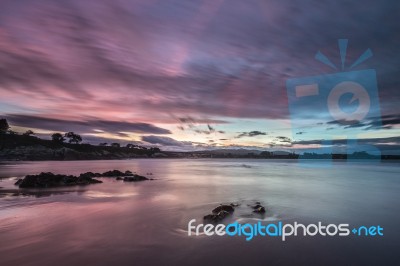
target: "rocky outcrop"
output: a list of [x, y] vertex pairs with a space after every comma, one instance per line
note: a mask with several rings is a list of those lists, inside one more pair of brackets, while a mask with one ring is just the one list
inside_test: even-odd
[[234, 211], [234, 209], [232, 205], [221, 205], [212, 210], [212, 214], [213, 213], [215, 214], [220, 212], [223, 211], [230, 213], [233, 213]]
[[261, 206], [263, 205], [257, 204], [251, 208], [255, 209], [253, 211], [254, 213], [258, 213], [262, 214], [266, 212], [265, 207]]
[[102, 176], [107, 177], [116, 177], [127, 176], [131, 176], [134, 174], [130, 171], [128, 171], [122, 172], [118, 170], [111, 170], [113, 171], [108, 171], [103, 173]]
[[105, 177], [116, 178], [116, 180], [122, 180], [126, 182], [135, 182], [139, 181], [152, 180], [147, 177], [135, 174], [129, 171], [122, 172], [118, 170], [113, 170], [102, 173], [96, 173], [90, 172], [82, 173], [78, 176], [58, 174], [54, 174], [50, 172], [43, 172], [37, 175], [28, 175], [23, 178], [18, 180], [15, 184], [21, 188], [38, 188], [59, 187], [68, 186], [85, 185], [92, 184], [101, 183], [103, 182], [94, 178]]
[[38, 175], [28, 175], [23, 178], [18, 180], [15, 184], [21, 188], [39, 188], [58, 187], [69, 186], [86, 185], [91, 184], [102, 183], [102, 181], [89, 177], [83, 176], [64, 175], [60, 174], [54, 174], [50, 172], [43, 172]]
[[203, 217], [203, 219], [205, 222], [212, 223], [216, 223], [221, 221], [227, 217], [234, 212], [234, 207], [232, 206], [233, 204], [229, 205], [221, 205], [217, 207], [212, 210], [212, 214], [209, 214]]
[[116, 180], [121, 180], [125, 182], [135, 182], [139, 181], [152, 180], [148, 178], [147, 177], [132, 173], [133, 172], [129, 171], [122, 172], [118, 170], [111, 170], [113, 171], [108, 171], [102, 174], [97, 174], [97, 173], [94, 175], [99, 175], [103, 177], [116, 177]]
[[[212, 214], [205, 215], [203, 218], [204, 222], [209, 223], [218, 223], [222, 221], [226, 218], [234, 213], [236, 208], [240, 208], [241, 204], [236, 203], [232, 203], [230, 204], [222, 204], [218, 206], [212, 210]], [[250, 211], [252, 209], [252, 213], [247, 214], [243, 214], [245, 218], [246, 217], [252, 217], [260, 215], [262, 216], [266, 213], [266, 209], [265, 207], [261, 205], [261, 203], [257, 201], [258, 202], [256, 202], [252, 204], [248, 204], [246, 209]]]
[[140, 181], [151, 180], [148, 178], [143, 176], [137, 175], [136, 174], [132, 176], [127, 176], [123, 178], [123, 181], [126, 182], [135, 182]]

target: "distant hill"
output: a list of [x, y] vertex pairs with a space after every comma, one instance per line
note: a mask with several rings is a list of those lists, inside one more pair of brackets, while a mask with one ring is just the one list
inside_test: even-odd
[[[254, 149], [221, 149], [185, 152], [162, 151], [158, 148], [149, 148], [131, 144], [124, 147], [101, 145], [97, 146], [89, 144], [74, 144], [41, 139], [37, 137], [28, 135], [8, 134], [0, 134], [0, 160], [29, 160], [33, 161], [48, 160], [97, 160], [118, 159], [141, 158], [240, 158], [263, 159], [295, 159], [299, 158], [310, 159], [347, 159], [347, 154], [327, 154], [305, 153], [301, 155], [284, 151], [266, 151]], [[358, 152], [351, 155], [351, 158], [362, 159], [377, 159], [376, 156], [372, 156], [365, 152]], [[396, 159], [400, 159], [400, 156], [394, 155], [382, 155], [382, 159], [387, 160]]]
[[192, 153], [200, 153], [219, 154], [229, 154], [242, 155], [246, 155], [251, 153], [253, 154], [257, 154], [257, 155], [264, 151], [260, 150], [252, 149], [254, 150], [244, 149], [217, 149], [213, 150], [195, 151]]
[[263, 153], [264, 155], [269, 154], [269, 155], [282, 156], [287, 156], [293, 154], [293, 152], [281, 151], [269, 151], [253, 149], [214, 149], [216, 150], [212, 150], [196, 151], [192, 153], [204, 153], [220, 155], [223, 154], [242, 155], [260, 155]]

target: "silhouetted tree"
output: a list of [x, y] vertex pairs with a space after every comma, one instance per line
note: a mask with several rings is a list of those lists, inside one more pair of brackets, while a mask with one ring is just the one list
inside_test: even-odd
[[109, 144], [107, 143], [100, 143], [99, 146], [107, 146]]
[[69, 141], [70, 145], [72, 143], [78, 144], [78, 143], [82, 142], [82, 139], [80, 135], [76, 134], [73, 132], [72, 132], [65, 133], [64, 137], [69, 139]]
[[260, 156], [263, 157], [271, 157], [272, 156], [272, 152], [266, 151], [264, 151], [260, 153]]
[[161, 150], [157, 147], [151, 147], [150, 150], [151, 152], [156, 153], [160, 152]]
[[131, 149], [135, 147], [135, 145], [131, 144], [127, 144], [126, 147], [127, 148]]
[[24, 134], [23, 132], [23, 136], [30, 136], [36, 134], [31, 130], [27, 130]]
[[10, 128], [8, 123], [6, 119], [0, 119], [0, 134], [2, 134], [6, 133], [9, 129]]
[[120, 148], [120, 144], [118, 143], [113, 143], [112, 142], [111, 147], [117, 148]]
[[65, 139], [61, 133], [55, 133], [53, 134], [52, 134], [51, 138], [53, 139], [51, 140], [58, 143], [62, 143], [66, 140]]

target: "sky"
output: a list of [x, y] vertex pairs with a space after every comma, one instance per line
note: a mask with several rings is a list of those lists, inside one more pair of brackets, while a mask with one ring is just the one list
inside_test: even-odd
[[[30, 128], [40, 137], [48, 138], [51, 133], [73, 131], [81, 135], [86, 143], [114, 142], [157, 146], [165, 150], [190, 150], [233, 148], [304, 151], [319, 148], [322, 140], [335, 140], [332, 147], [343, 150], [345, 139], [355, 140], [364, 145], [375, 145], [386, 153], [400, 153], [400, 21], [400, 1], [340, 1], [190, 0], [108, 0], [85, 1], [71, 0], [1, 0], [0, 5], [0, 116], [6, 118], [14, 131], [23, 132]], [[347, 79], [361, 84], [370, 93], [369, 112], [358, 122], [332, 117], [328, 107], [329, 92], [335, 87], [335, 81], [345, 82]], [[299, 102], [292, 95], [296, 85], [309, 85], [310, 80], [318, 83], [323, 94]], [[364, 99], [347, 94], [339, 97], [340, 106], [347, 106], [349, 114], [363, 104]], [[348, 40], [344, 68], [338, 44], [339, 38]], [[372, 56], [354, 67], [350, 67], [369, 48]], [[334, 65], [315, 58], [318, 51]]]

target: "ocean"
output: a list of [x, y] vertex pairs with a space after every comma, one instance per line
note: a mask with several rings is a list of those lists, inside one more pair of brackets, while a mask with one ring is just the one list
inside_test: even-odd
[[[399, 265], [400, 227], [400, 162], [390, 161], [364, 163], [336, 161], [326, 168], [305, 166], [294, 160], [216, 159], [132, 159], [134, 160], [88, 161], [0, 162], [0, 265], [218, 265]], [[289, 236], [284, 242], [280, 237], [256, 236], [248, 242], [244, 236], [188, 236], [188, 222], [196, 218], [196, 224], [203, 223], [203, 217], [220, 204], [238, 203], [234, 213], [223, 223], [300, 223], [349, 224], [350, 229], [366, 226], [379, 226], [383, 228], [383, 235], [369, 236], [351, 234], [347, 236]], [[86, 171], [103, 172], [114, 169], [132, 171], [155, 179], [150, 181], [127, 183], [109, 178], [99, 178], [105, 183], [77, 187], [19, 190], [14, 184], [17, 179], [29, 174], [48, 172], [77, 175]], [[258, 202], [266, 208], [266, 214], [254, 214], [251, 207]]]

